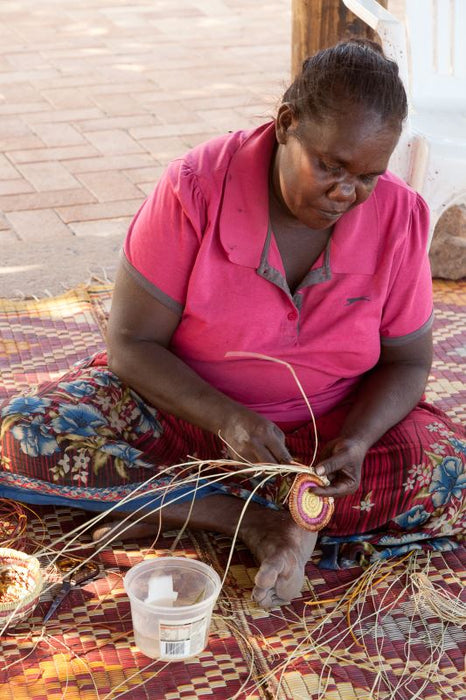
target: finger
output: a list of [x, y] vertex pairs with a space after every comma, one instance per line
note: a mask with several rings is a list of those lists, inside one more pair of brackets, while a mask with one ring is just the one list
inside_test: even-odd
[[317, 486], [313, 487], [313, 493], [322, 497], [327, 497], [331, 496], [336, 497], [340, 497], [352, 494], [358, 489], [358, 485], [352, 477], [344, 475], [340, 477], [335, 478], [330, 485], [321, 487]]
[[281, 431], [277, 428], [277, 432], [270, 434], [264, 439], [264, 443], [256, 442], [254, 444], [256, 448], [259, 459], [256, 461], [277, 464], [290, 464], [292, 457], [285, 444], [285, 437]]
[[[275, 464], [277, 461], [273, 453], [269, 450], [267, 446], [261, 443], [253, 441], [247, 446], [247, 449], [243, 448], [241, 455], [242, 459], [253, 464]], [[236, 457], [237, 459], [238, 454], [237, 452]]]
[[348, 467], [348, 456], [344, 454], [338, 455], [338, 453], [329, 458], [321, 461], [319, 465], [315, 468], [315, 471], [318, 476], [329, 476]]
[[275, 457], [278, 463], [289, 464], [293, 461], [293, 459], [286, 445], [285, 439], [285, 435], [279, 427], [274, 424], [272, 439], [268, 443], [268, 447]]
[[272, 451], [276, 462], [282, 464], [290, 464], [293, 460], [291, 455], [287, 448], [284, 444], [280, 444], [272, 446]]

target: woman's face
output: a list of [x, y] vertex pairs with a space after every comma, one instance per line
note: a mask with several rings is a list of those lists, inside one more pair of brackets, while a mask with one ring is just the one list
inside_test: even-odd
[[332, 226], [345, 212], [363, 202], [369, 197], [377, 182], [379, 176], [385, 172], [390, 157], [400, 135], [399, 130], [383, 122], [378, 114], [352, 108], [347, 115], [330, 119], [322, 124], [306, 120], [299, 123], [288, 105], [283, 104], [277, 114], [276, 131], [278, 145], [273, 166], [273, 184], [275, 193], [288, 218], [296, 220], [314, 230], [326, 229]]

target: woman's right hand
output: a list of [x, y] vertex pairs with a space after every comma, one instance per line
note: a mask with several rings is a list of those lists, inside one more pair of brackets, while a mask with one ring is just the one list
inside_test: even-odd
[[219, 429], [219, 436], [225, 441], [232, 459], [240, 458], [253, 463], [290, 463], [292, 458], [285, 444], [285, 435], [276, 424], [253, 412], [245, 409], [240, 409], [226, 420], [224, 427]]

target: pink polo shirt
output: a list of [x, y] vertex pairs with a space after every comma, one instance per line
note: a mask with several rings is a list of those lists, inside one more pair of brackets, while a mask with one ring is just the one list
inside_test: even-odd
[[431, 275], [426, 250], [428, 234], [428, 210], [421, 197], [390, 173], [381, 176], [370, 198], [337, 221], [328, 245], [293, 295], [289, 291], [281, 258], [268, 218], [268, 171], [275, 140], [274, 126], [272, 122], [250, 131], [242, 131], [216, 138], [193, 149], [184, 157], [173, 162], [134, 219], [125, 241], [123, 260], [126, 268], [147, 291], [181, 317], [170, 349], [213, 386], [239, 402], [279, 423], [309, 420], [309, 412], [290, 372], [282, 365], [252, 358], [226, 357], [228, 351], [252, 351], [286, 361], [293, 366], [317, 416], [327, 412], [352, 392], [360, 377], [377, 363], [381, 344], [401, 344], [426, 331], [432, 321]]

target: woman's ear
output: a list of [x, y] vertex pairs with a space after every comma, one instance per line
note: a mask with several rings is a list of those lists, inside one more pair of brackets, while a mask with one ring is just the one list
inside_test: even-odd
[[278, 110], [276, 118], [276, 136], [278, 143], [283, 144], [287, 142], [289, 129], [294, 129], [297, 125], [297, 117], [296, 117], [292, 106], [288, 103], [282, 103]]

